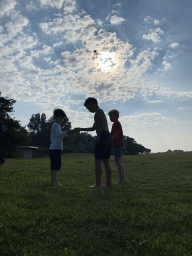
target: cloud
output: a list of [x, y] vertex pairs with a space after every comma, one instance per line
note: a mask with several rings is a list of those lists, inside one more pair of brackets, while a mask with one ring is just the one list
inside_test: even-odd
[[112, 7], [120, 7], [121, 5], [121, 3], [117, 3], [112, 5], [114, 6]]
[[144, 34], [143, 37], [144, 39], [151, 40], [155, 43], [160, 42], [161, 40], [159, 35], [165, 34], [164, 33], [164, 32], [161, 28], [157, 28], [155, 29], [151, 29], [149, 30], [149, 34]]
[[68, 99], [66, 100], [65, 101], [65, 105], [69, 105], [67, 106], [74, 105], [80, 105], [78, 104], [84, 105], [84, 100], [76, 100]]
[[54, 42], [53, 47], [57, 47], [63, 44], [63, 42], [58, 42], [60, 43], [55, 43]]
[[19, 14], [18, 12], [14, 11], [11, 14], [11, 21], [7, 22], [5, 26], [6, 30], [7, 28], [8, 36], [9, 40], [16, 36], [16, 35], [22, 31], [24, 27], [25, 27], [29, 24], [29, 20], [25, 17]]
[[84, 36], [89, 38], [93, 35], [96, 30], [96, 28], [92, 26], [96, 22], [89, 16], [91, 15], [86, 15], [82, 18], [78, 15], [73, 15], [69, 14], [62, 18], [57, 18], [52, 21], [53, 22], [43, 23], [39, 24], [40, 28], [42, 29], [44, 33], [49, 34], [54, 33], [52, 34], [62, 33], [64, 38], [69, 42], [75, 42], [79, 40], [83, 39]]
[[133, 74], [137, 77], [141, 77], [149, 68], [152, 64], [152, 62], [154, 59], [158, 54], [159, 53], [155, 50], [151, 51], [152, 50], [148, 49], [138, 54], [138, 55], [135, 60], [130, 60], [130, 61], [132, 65], [129, 69], [128, 71], [129, 75], [132, 74]]
[[167, 71], [167, 70], [171, 69], [171, 63], [166, 61], [165, 59], [162, 63], [164, 66], [163, 70]]
[[162, 102], [161, 100], [156, 100], [152, 101], [148, 101], [149, 103], [154, 104]]
[[28, 2], [30, 3], [26, 3], [26, 10], [29, 11], [33, 11], [38, 9], [35, 5], [33, 1]]
[[102, 26], [103, 22], [99, 19], [97, 19], [97, 24], [100, 26]]
[[42, 7], [43, 6], [50, 6], [54, 8], [61, 9], [63, 5], [63, 2], [66, 0], [37, 0], [40, 1]]
[[5, 15], [9, 15], [11, 11], [16, 7], [14, 6], [18, 3], [14, 0], [1, 0], [0, 3], [0, 18], [4, 16]]
[[29, 20], [25, 17], [20, 14], [14, 10], [13, 9], [10, 16], [10, 20], [6, 23], [5, 23], [4, 27], [2, 26], [0, 26], [0, 31], [1, 29], [0, 36], [0, 47], [3, 46], [5, 46], [8, 42], [12, 42], [10, 41], [15, 39], [14, 38], [23, 32], [24, 27], [27, 27], [29, 24]]
[[169, 46], [174, 49], [175, 49], [179, 47], [181, 45], [178, 43], [173, 43]]
[[172, 122], [170, 123], [176, 122], [178, 121], [172, 118], [169, 118], [165, 116], [164, 117], [161, 113], [155, 112], [153, 113], [141, 113], [133, 115], [125, 116], [121, 117], [121, 123], [122, 123], [124, 127], [130, 126], [139, 127], [149, 127], [167, 123]]
[[157, 25], [161, 24], [160, 23], [160, 21], [156, 19], [155, 21], [154, 19], [154, 24]]
[[76, 1], [74, 0], [65, 0], [64, 9], [64, 14], [73, 13], [75, 12], [77, 8]]
[[48, 55], [53, 54], [54, 51], [52, 47], [45, 45], [43, 45], [43, 50], [37, 50], [31, 51], [31, 56], [34, 57], [38, 58], [43, 55]]
[[157, 19], [154, 19], [149, 16], [148, 15], [145, 19], [144, 17], [144, 22], [150, 24], [157, 25], [155, 26], [160, 25], [161, 22]]
[[117, 25], [121, 24], [124, 20], [124, 18], [120, 17], [116, 16], [118, 15], [113, 15], [110, 20], [111, 24], [113, 25]]
[[149, 16], [148, 15], [145, 19], [144, 17], [144, 22], [149, 22], [153, 19]]
[[76, 0], [38, 0], [40, 3], [42, 8], [43, 7], [50, 7], [60, 9], [63, 7], [63, 10], [65, 15], [70, 13], [74, 13], [76, 10], [77, 6], [76, 4]]
[[[103, 29], [97, 29], [98, 24], [103, 25], [100, 20], [95, 20], [84, 12], [83, 17], [78, 14], [71, 14], [69, 9], [65, 11], [65, 7], [69, 1], [41, 1], [42, 6], [50, 5], [55, 8], [63, 8], [64, 16], [61, 15], [51, 21], [40, 23], [39, 25], [48, 40], [53, 46], [40, 44], [36, 34], [27, 35], [24, 27], [30, 29], [30, 25], [29, 20], [17, 12], [12, 10], [13, 15], [6, 28], [9, 33], [3, 34], [5, 27], [1, 26], [1, 38], [6, 44], [0, 51], [0, 55], [3, 59], [0, 64], [1, 72], [0, 86], [4, 93], [11, 93], [16, 100], [33, 101], [42, 108], [48, 108], [53, 109], [55, 102], [65, 107], [63, 103], [66, 99], [61, 98], [67, 93], [83, 95], [87, 97], [94, 95], [101, 102], [115, 101], [119, 100], [124, 101], [139, 96], [145, 98], [155, 95], [158, 96], [158, 100], [150, 103], [156, 103], [164, 98], [176, 99], [186, 100], [192, 98], [191, 94], [185, 94], [178, 92], [174, 92], [169, 89], [142, 78], [152, 65], [155, 59], [158, 54], [157, 49], [145, 49], [135, 56], [134, 55], [135, 50], [131, 44], [120, 40], [115, 32], [110, 32]], [[116, 60], [116, 64], [112, 70], [104, 72], [98, 65], [99, 57], [102, 52], [108, 52], [114, 55]], [[46, 66], [40, 65], [35, 65], [36, 57], [46, 61]], [[66, 43], [73, 43], [73, 48], [57, 47]], [[163, 33], [160, 28], [157, 28], [151, 32], [158, 35]], [[163, 65], [166, 70], [170, 67], [168, 60], [164, 60]], [[11, 23], [14, 27], [15, 31], [11, 30]], [[157, 119], [161, 117], [157, 115], [152, 117]], [[55, 53], [57, 50], [57, 57], [55, 60]], [[93, 52], [97, 50], [97, 55]], [[129, 68], [125, 67], [127, 63]], [[174, 45], [170, 48], [174, 49]]]

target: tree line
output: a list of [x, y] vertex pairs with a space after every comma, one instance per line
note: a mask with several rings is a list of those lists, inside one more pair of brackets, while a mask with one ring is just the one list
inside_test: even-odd
[[[45, 113], [39, 114], [41, 113], [33, 114], [31, 117], [27, 126], [28, 130], [24, 127], [21, 126], [20, 122], [12, 118], [9, 113], [14, 112], [13, 105], [16, 101], [12, 99], [5, 98], [0, 96], [0, 118], [4, 124], [4, 131], [3, 136], [1, 140], [0, 147], [3, 148], [4, 157], [10, 158], [14, 158], [18, 157], [17, 147], [22, 146], [35, 146], [39, 147], [39, 151], [33, 155], [36, 156], [48, 155], [48, 151], [51, 142], [50, 137], [51, 127], [53, 122], [52, 118], [47, 119]], [[70, 134], [63, 138], [63, 153], [87, 153], [94, 154], [94, 146], [95, 136], [92, 136], [86, 132], [78, 133]], [[151, 152], [151, 150], [146, 148], [142, 145], [137, 143], [134, 139], [124, 135], [124, 143], [125, 145], [124, 154], [127, 155], [147, 154]], [[68, 118], [65, 118], [61, 126], [62, 131], [67, 131], [71, 129], [71, 123]]]

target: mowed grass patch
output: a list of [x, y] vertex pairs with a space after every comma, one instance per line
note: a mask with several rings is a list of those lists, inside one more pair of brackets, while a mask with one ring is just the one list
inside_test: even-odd
[[[132, 156], [123, 156], [126, 185], [113, 185], [118, 179], [116, 166], [112, 156], [110, 161], [112, 169], [112, 190], [103, 187], [99, 190], [90, 190], [89, 186], [95, 184], [95, 171], [93, 155], [85, 154], [63, 154], [61, 170], [58, 174], [58, 180], [64, 185], [59, 187], [50, 186], [50, 161], [48, 157], [28, 160], [19, 160], [9, 159], [6, 165], [1, 166], [0, 193], [1, 200], [0, 231], [0, 241], [1, 255], [41, 255], [45, 256], [64, 255], [92, 256], [113, 255], [166, 255], [171, 256], [192, 255], [192, 173], [192, 153], [167, 153], [165, 154], [156, 154]], [[102, 184], [106, 183], [104, 166], [103, 165]]]

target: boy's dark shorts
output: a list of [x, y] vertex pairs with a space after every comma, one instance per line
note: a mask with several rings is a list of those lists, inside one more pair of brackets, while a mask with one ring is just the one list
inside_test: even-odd
[[62, 151], [60, 150], [53, 150], [49, 149], [49, 153], [51, 164], [51, 169], [52, 171], [56, 171], [60, 170], [61, 166], [61, 159]]
[[111, 152], [112, 146], [112, 140], [111, 133], [107, 131], [103, 131], [101, 134], [100, 140], [98, 144], [95, 145], [95, 158], [100, 159], [110, 159]]

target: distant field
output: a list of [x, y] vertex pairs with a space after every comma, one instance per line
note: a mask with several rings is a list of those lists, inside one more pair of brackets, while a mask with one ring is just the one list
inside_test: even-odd
[[[148, 256], [188, 256], [192, 255], [192, 153], [165, 153], [163, 154], [156, 154], [132, 156], [123, 156], [125, 172], [126, 185], [113, 185], [112, 190], [103, 187], [99, 190], [91, 190], [88, 186], [95, 184], [94, 161], [93, 155], [83, 154], [63, 154], [61, 170], [58, 174], [58, 180], [64, 185], [60, 187], [54, 187], [50, 185], [49, 157], [26, 160], [9, 159], [6, 165], [0, 167], [0, 196], [1, 200], [0, 211], [0, 256], [32, 255], [53, 256], [97, 256], [112, 255], [125, 256], [129, 255]], [[113, 183], [118, 180], [117, 168], [111, 156], [112, 178]], [[105, 183], [105, 173], [103, 165], [102, 183]]]

